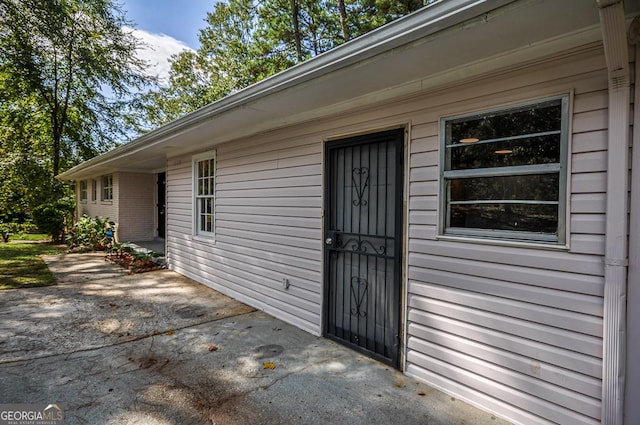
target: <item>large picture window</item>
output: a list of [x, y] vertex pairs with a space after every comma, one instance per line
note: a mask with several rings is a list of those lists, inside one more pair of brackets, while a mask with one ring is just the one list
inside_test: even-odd
[[208, 153], [194, 158], [194, 191], [195, 197], [194, 201], [195, 221], [195, 234], [201, 236], [210, 237], [214, 237], [215, 193], [215, 153]]
[[441, 206], [443, 210], [441, 226], [443, 235], [453, 235], [557, 243], [564, 243], [565, 234], [566, 182], [568, 97], [564, 97], [531, 103], [503, 110], [450, 118], [442, 120], [443, 150], [443, 165], [441, 173]]

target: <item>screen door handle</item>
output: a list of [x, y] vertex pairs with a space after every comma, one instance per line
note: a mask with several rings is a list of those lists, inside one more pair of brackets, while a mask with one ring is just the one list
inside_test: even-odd
[[334, 246], [336, 239], [337, 230], [332, 230], [327, 232], [327, 235], [325, 239], [325, 245], [330, 246]]

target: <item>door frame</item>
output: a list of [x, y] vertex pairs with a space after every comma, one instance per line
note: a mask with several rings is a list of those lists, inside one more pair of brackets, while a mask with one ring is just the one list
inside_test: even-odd
[[[322, 275], [323, 294], [321, 305], [321, 328], [322, 336], [335, 341], [367, 356], [389, 365], [400, 371], [404, 370], [406, 323], [407, 317], [406, 304], [407, 288], [406, 283], [407, 251], [406, 240], [408, 221], [407, 207], [405, 203], [405, 196], [408, 192], [407, 181], [408, 166], [407, 155], [408, 149], [407, 144], [409, 127], [406, 123], [352, 134], [348, 134], [325, 139], [322, 147], [323, 173], [323, 180], [322, 241], [323, 258]], [[329, 260], [330, 250], [326, 248], [325, 241], [330, 225], [330, 196], [329, 192], [330, 182], [330, 162], [328, 157], [330, 153], [329, 147], [336, 148], [360, 143], [365, 144], [367, 139], [381, 137], [394, 133], [400, 136], [399, 150], [397, 154], [396, 184], [395, 203], [400, 206], [399, 214], [396, 214], [395, 226], [397, 234], [395, 252], [397, 256], [398, 268], [395, 272], [395, 279], [399, 282], [397, 298], [398, 302], [397, 321], [397, 351], [393, 362], [372, 352], [354, 345], [328, 334], [329, 296], [330, 289], [328, 280], [330, 264]]]

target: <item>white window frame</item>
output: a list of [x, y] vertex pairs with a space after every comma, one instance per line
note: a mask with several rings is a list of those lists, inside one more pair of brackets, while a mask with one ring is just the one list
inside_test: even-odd
[[109, 202], [113, 200], [113, 174], [102, 175], [101, 180], [102, 189], [101, 192], [101, 200]]
[[[560, 96], [538, 99], [513, 105], [454, 116], [445, 117], [440, 120], [440, 172], [439, 183], [440, 187], [439, 206], [439, 236], [472, 239], [531, 243], [560, 246], [566, 246], [567, 234], [567, 206], [568, 190], [567, 177], [568, 162], [569, 112], [570, 96], [566, 94]], [[447, 122], [467, 118], [471, 119], [494, 113], [505, 113], [525, 107], [541, 104], [555, 100], [561, 100], [560, 159], [559, 164], [540, 164], [504, 167], [484, 168], [460, 170], [448, 170], [446, 153], [447, 145]], [[532, 232], [454, 227], [449, 227], [450, 202], [447, 182], [452, 179], [466, 177], [480, 177], [511, 176], [537, 173], [546, 172], [559, 173], [558, 216], [557, 235]], [[513, 139], [520, 138], [516, 135]]]
[[[202, 239], [208, 241], [215, 241], [215, 224], [216, 220], [215, 199], [216, 176], [217, 164], [216, 151], [210, 151], [193, 156], [192, 166], [193, 172], [193, 183], [192, 187], [193, 199], [193, 236], [198, 239]], [[200, 225], [201, 211], [201, 201], [204, 199], [210, 199], [213, 204], [213, 210], [211, 214], [211, 231], [203, 230]], [[204, 194], [199, 194], [199, 179], [213, 179], [212, 193]], [[204, 161], [212, 161], [213, 165], [212, 175], [204, 176], [199, 176], [199, 164]]]
[[86, 180], [81, 180], [80, 182], [80, 186], [79, 190], [80, 194], [80, 200], [82, 203], [86, 203], [88, 199], [88, 181]]

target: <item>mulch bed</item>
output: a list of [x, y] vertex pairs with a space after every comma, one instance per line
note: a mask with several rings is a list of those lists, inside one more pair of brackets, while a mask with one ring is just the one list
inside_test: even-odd
[[158, 270], [164, 269], [165, 265], [158, 264], [148, 258], [142, 259], [136, 259], [135, 256], [129, 253], [110, 253], [104, 259], [119, 265], [129, 270], [129, 274], [135, 274]]

